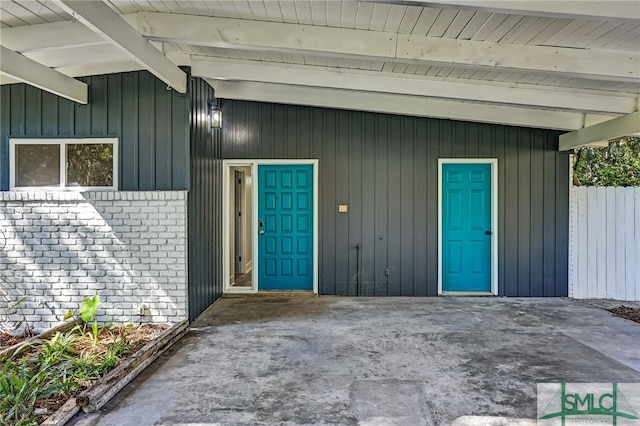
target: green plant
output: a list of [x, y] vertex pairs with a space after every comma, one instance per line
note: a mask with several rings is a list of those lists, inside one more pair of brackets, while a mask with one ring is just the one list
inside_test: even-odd
[[108, 329], [115, 340], [108, 345], [103, 353], [80, 353], [76, 347], [82, 341], [76, 334], [85, 331], [78, 327], [66, 332], [58, 332], [50, 340], [37, 341], [37, 350], [33, 353], [12, 357], [0, 366], [0, 425], [37, 425], [40, 417], [35, 408], [40, 400], [61, 395], [66, 396], [73, 394], [92, 381], [100, 377], [116, 366], [123, 355], [129, 353], [131, 349], [121, 332], [126, 326]]
[[82, 302], [79, 311], [73, 312], [68, 312], [65, 316], [65, 320], [78, 315], [83, 322], [82, 330], [87, 331], [87, 324], [93, 320], [89, 333], [91, 336], [93, 346], [97, 346], [99, 342], [99, 337], [105, 326], [98, 326], [97, 320], [95, 317], [97, 310], [101, 302], [98, 294], [91, 297], [85, 297]]
[[611, 143], [606, 148], [591, 148], [587, 147], [574, 151], [574, 186], [640, 186], [640, 138], [629, 138]]

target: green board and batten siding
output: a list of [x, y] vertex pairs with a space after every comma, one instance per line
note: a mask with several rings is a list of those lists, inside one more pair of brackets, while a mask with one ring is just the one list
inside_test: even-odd
[[[222, 100], [223, 124], [222, 157], [226, 159], [319, 159], [319, 290], [321, 294], [435, 296], [438, 289], [438, 158], [498, 158], [498, 242], [499, 252], [498, 265], [499, 294], [510, 296], [566, 296], [568, 275], [568, 153], [557, 152], [558, 132], [536, 129], [286, 105]], [[349, 213], [338, 213], [338, 204], [349, 204]]]
[[[67, 100], [25, 84], [0, 85], [0, 165], [9, 165], [9, 137], [51, 138], [64, 137], [100, 137], [113, 136], [119, 138], [119, 190], [187, 190], [189, 185], [189, 148], [187, 143], [189, 108], [188, 95], [166, 90], [166, 85], [146, 71], [78, 78], [90, 86], [89, 104], [83, 105]], [[2, 167], [0, 173], [0, 190], [9, 190], [9, 167]]]
[[191, 78], [189, 88], [191, 95], [190, 136], [190, 185], [188, 210], [189, 234], [189, 308], [191, 321], [222, 295], [222, 284], [222, 171], [220, 130], [211, 129], [208, 120], [208, 102], [213, 99], [213, 89], [200, 78]]

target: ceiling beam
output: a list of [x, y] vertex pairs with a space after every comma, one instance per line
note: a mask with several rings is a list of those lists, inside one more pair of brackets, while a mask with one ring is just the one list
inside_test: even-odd
[[203, 46], [258, 50], [276, 50], [332, 56], [356, 55], [361, 58], [443, 66], [455, 66], [479, 69], [530, 72], [560, 75], [567, 77], [632, 82], [640, 82], [640, 52], [559, 48], [555, 47], [506, 44], [490, 42], [440, 38], [351, 29], [197, 16], [150, 12], [138, 12], [137, 30], [152, 40]]
[[10, 49], [24, 54], [33, 51], [88, 46], [107, 44], [108, 42], [85, 26], [79, 22], [64, 21], [62, 22], [48, 23], [42, 24], [0, 28], [0, 36], [1, 44]]
[[180, 93], [186, 93], [186, 74], [175, 65], [153, 46], [124, 20], [104, 3], [99, 1], [54, 0], [60, 7], [94, 32], [111, 43], [150, 72]]
[[598, 93], [580, 92], [564, 89], [544, 89], [529, 85], [479, 83], [468, 80], [436, 78], [430, 78], [421, 76], [346, 69], [333, 69], [321, 67], [211, 58], [191, 56], [192, 74], [197, 77], [230, 80], [242, 80], [260, 82], [389, 93], [466, 100], [547, 108], [556, 108], [614, 114], [625, 114], [635, 111], [638, 97], [606, 95]]
[[214, 87], [217, 98], [232, 99], [334, 108], [436, 118], [551, 129], [570, 130], [581, 128], [585, 118], [585, 114], [573, 112], [544, 110], [529, 108], [474, 103], [403, 95], [332, 89], [252, 82], [242, 82], [206, 79]]
[[625, 1], [609, 0], [588, 1], [580, 0], [561, 1], [557, 0], [515, 0], [509, 1], [501, 0], [497, 1], [489, 0], [409, 0], [408, 3], [431, 7], [443, 7], [467, 9], [497, 13], [569, 18], [574, 19], [615, 20], [640, 20], [640, 9], [637, 0], [629, 0]]
[[3, 46], [0, 46], [0, 74], [28, 84], [46, 91], [82, 104], [87, 104], [88, 100], [88, 86], [84, 83], [61, 73], [28, 58]]
[[559, 139], [559, 150], [564, 151], [587, 145], [602, 145], [614, 140], [632, 136], [640, 136], [640, 110], [636, 112], [588, 127], [561, 135]]

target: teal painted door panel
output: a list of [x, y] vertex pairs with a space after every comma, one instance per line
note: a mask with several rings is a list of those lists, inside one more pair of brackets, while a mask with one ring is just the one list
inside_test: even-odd
[[442, 164], [442, 289], [446, 292], [491, 292], [491, 242], [493, 237], [491, 231], [491, 164]]
[[258, 251], [259, 270], [258, 277], [258, 290], [313, 290], [313, 169], [311, 165], [260, 165], [258, 176], [258, 218], [259, 222]]

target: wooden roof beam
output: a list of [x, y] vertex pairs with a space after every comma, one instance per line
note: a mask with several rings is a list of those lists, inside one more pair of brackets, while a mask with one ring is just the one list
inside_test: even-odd
[[186, 93], [187, 87], [187, 75], [154, 47], [122, 18], [104, 3], [99, 1], [54, 0], [60, 7], [94, 32], [114, 45], [128, 56], [168, 85], [180, 93]]
[[555, 47], [507, 44], [492, 42], [451, 39], [351, 29], [280, 23], [150, 12], [138, 12], [137, 30], [152, 40], [192, 45], [257, 50], [262, 49], [306, 53], [329, 56], [357, 56], [363, 59], [385, 60], [443, 66], [456, 66], [477, 69], [529, 72], [560, 75], [568, 77], [640, 83], [640, 52], [559, 48]]
[[87, 104], [88, 100], [88, 85], [84, 83], [50, 68], [9, 49], [0, 45], [0, 74], [5, 77], [23, 82], [46, 91], [82, 104]]
[[599, 146], [606, 145], [608, 142], [620, 139], [625, 137], [640, 136], [640, 110], [636, 112], [620, 117], [564, 134], [560, 136], [559, 145], [559, 150], [564, 151], [588, 145], [595, 145]]
[[437, 0], [433, 1], [425, 0], [409, 0], [408, 3], [428, 7], [443, 7], [467, 9], [497, 13], [578, 19], [609, 20], [640, 20], [640, 7], [637, 0], [608, 0], [604, 1], [566, 0], [513, 0], [509, 1], [501, 0]]

